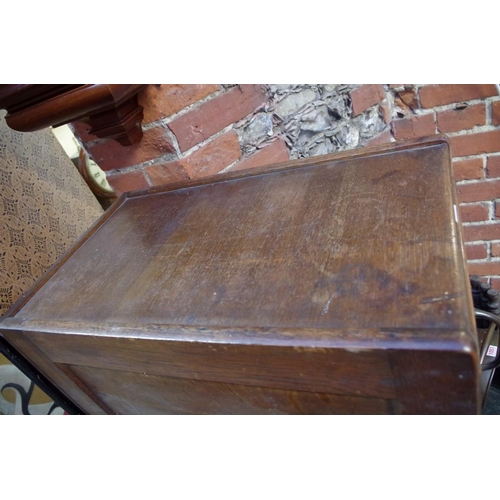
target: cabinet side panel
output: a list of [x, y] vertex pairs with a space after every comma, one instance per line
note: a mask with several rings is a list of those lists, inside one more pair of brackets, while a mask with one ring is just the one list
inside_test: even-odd
[[59, 335], [44, 333], [33, 334], [33, 341], [52, 359], [58, 363], [141, 373], [171, 377], [256, 386], [280, 389], [394, 399], [395, 393], [387, 350], [358, 349], [351, 352], [347, 349], [321, 348], [310, 348], [287, 346], [225, 344], [202, 342], [190, 342], [76, 335]]
[[448, 352], [416, 351], [393, 351], [391, 355], [391, 363], [394, 375], [398, 397], [396, 412], [406, 414], [479, 414], [479, 397], [477, 356], [474, 352], [452, 353]]
[[382, 399], [332, 395], [332, 394], [273, 389], [262, 387], [172, 378], [139, 373], [66, 365], [64, 371], [70, 371], [97, 395], [97, 397], [118, 414], [280, 414], [382, 414], [391, 412], [391, 402]]

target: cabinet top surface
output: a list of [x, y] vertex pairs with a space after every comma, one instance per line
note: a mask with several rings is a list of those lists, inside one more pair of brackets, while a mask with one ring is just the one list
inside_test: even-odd
[[12, 315], [24, 321], [126, 325], [183, 325], [189, 327], [312, 329], [345, 331], [364, 330], [390, 331], [413, 329], [470, 330], [471, 320], [463, 257], [457, 224], [448, 143], [436, 141], [370, 152], [364, 151], [287, 163], [279, 168], [250, 173], [242, 178], [224, 174], [200, 184], [130, 195], [95, 227], [39, 288]]

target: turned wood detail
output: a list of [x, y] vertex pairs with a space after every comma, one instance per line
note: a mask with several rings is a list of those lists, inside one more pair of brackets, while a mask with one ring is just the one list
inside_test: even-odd
[[75, 84], [71, 85], [5, 84], [0, 86], [0, 109], [7, 109], [6, 122], [12, 129], [23, 132], [31, 132], [51, 126], [55, 127], [75, 121], [83, 121], [91, 126], [90, 133], [100, 138], [114, 139], [125, 146], [139, 142], [142, 136], [143, 107], [138, 104], [137, 93], [147, 85], [141, 84]]

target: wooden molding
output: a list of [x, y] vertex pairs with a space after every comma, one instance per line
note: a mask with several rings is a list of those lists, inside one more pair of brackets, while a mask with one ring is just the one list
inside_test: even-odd
[[90, 132], [100, 138], [108, 138], [116, 140], [124, 146], [139, 142], [142, 136], [143, 108], [138, 104], [137, 93], [147, 85], [141, 84], [101, 84], [51, 85], [16, 84], [14, 85], [0, 85], [0, 107], [7, 110], [6, 122], [12, 129], [23, 132], [31, 132], [51, 126], [55, 127], [75, 121], [82, 121], [91, 125]]

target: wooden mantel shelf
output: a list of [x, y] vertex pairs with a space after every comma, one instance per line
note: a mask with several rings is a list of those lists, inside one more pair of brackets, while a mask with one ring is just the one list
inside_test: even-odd
[[0, 88], [0, 109], [7, 109], [6, 122], [12, 129], [23, 132], [31, 132], [51, 126], [58, 126], [75, 121], [83, 121], [91, 126], [90, 133], [100, 138], [114, 139], [124, 146], [131, 145], [141, 140], [142, 131], [143, 108], [138, 104], [137, 93], [147, 85], [141, 84], [75, 84], [71, 85], [51, 84], [47, 85], [31, 84], [2, 84]]

